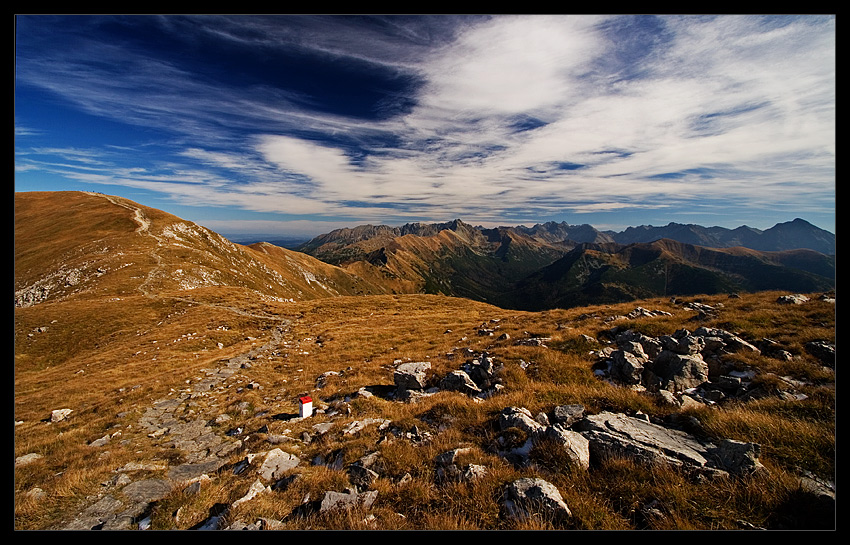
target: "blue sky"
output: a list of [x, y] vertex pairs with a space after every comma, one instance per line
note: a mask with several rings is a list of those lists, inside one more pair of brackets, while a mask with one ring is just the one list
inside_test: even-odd
[[674, 222], [763, 229], [798, 217], [835, 232], [835, 16], [642, 16], [590, 15], [278, 16], [54, 16], [34, 15], [16, 17], [15, 150], [15, 191], [86, 190], [118, 195], [167, 211], [235, 238], [247, 234], [308, 237], [346, 226], [460, 220], [485, 227], [563, 221], [609, 229]]

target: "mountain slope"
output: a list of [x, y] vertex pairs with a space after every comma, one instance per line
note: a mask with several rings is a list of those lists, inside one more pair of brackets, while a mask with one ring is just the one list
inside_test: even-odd
[[268, 245], [251, 248], [235, 244], [210, 230], [161, 211], [117, 197], [83, 192], [36, 192], [15, 194], [15, 288], [16, 306], [27, 306], [49, 300], [142, 294], [149, 296], [170, 292], [186, 292], [203, 287], [224, 286], [247, 289], [261, 298], [297, 299], [384, 292], [381, 288], [366, 283], [346, 271], [301, 254], [282, 249], [270, 251]]
[[561, 259], [517, 283], [512, 291], [501, 294], [496, 303], [501, 306], [526, 310], [539, 310], [558, 307], [567, 308], [589, 304], [614, 303], [655, 296], [727, 293], [742, 291], [750, 292], [777, 289], [804, 292], [833, 289], [835, 285], [835, 262], [833, 257], [807, 250], [780, 252], [765, 252], [743, 248], [718, 249], [702, 247], [664, 239], [653, 242], [626, 245], [610, 244], [582, 244]]
[[408, 224], [401, 227], [369, 226], [338, 230], [316, 238], [298, 248], [324, 261], [342, 266], [379, 285], [391, 284], [396, 292], [444, 294], [491, 302], [496, 294], [509, 289], [513, 283], [561, 257], [571, 245], [551, 244], [509, 228], [484, 229], [473, 227], [459, 220], [445, 223], [433, 224]]

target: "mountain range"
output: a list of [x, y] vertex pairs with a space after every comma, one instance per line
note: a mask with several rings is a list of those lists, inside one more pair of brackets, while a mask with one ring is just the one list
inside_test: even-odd
[[636, 298], [666, 295], [783, 289], [797, 291], [816, 291], [834, 287], [835, 263], [835, 236], [798, 218], [763, 231], [745, 227], [730, 229], [677, 224], [660, 227], [632, 227], [620, 233], [599, 231], [591, 226], [549, 222], [529, 227], [476, 228], [459, 220], [434, 224], [409, 224], [399, 227], [366, 225], [329, 232], [296, 248], [328, 263], [340, 266], [376, 283], [394, 284], [394, 289], [465, 297], [509, 308], [529, 310], [631, 300]]
[[[460, 220], [432, 224], [414, 223], [398, 227], [365, 225], [326, 233], [292, 250], [261, 242], [248, 245], [234, 244], [217, 233], [167, 213], [119, 197], [83, 192], [34, 192], [15, 195], [15, 306], [28, 306], [45, 300], [90, 294], [119, 296], [132, 292], [199, 293], [199, 288], [244, 289], [264, 300], [303, 300], [349, 295], [421, 293], [462, 297], [511, 309], [530, 310], [627, 301], [643, 297], [778, 289], [805, 292], [833, 289], [835, 285], [834, 235], [799, 219], [762, 231], [746, 228], [730, 230], [671, 224], [663, 228], [636, 227], [619, 233], [601, 232], [588, 225], [573, 226], [565, 223], [544, 223], [531, 227], [476, 228]], [[736, 241], [759, 247], [712, 247]], [[663, 237], [646, 243], [641, 240], [678, 233], [683, 241]], [[706, 244], [693, 244], [694, 237]]]

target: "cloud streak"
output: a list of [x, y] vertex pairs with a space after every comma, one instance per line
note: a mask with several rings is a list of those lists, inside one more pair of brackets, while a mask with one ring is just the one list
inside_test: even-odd
[[[60, 32], [71, 47], [59, 48], [40, 31], [68, 19], [29, 17], [18, 27], [18, 89], [46, 91], [75, 110], [136, 129], [138, 136], [123, 155], [106, 140], [77, 149], [74, 164], [55, 160], [73, 146], [38, 137], [50, 131], [16, 110], [17, 124], [30, 130], [17, 133], [19, 179], [38, 169], [81, 182], [146, 189], [186, 205], [228, 207], [246, 211], [279, 214], [282, 221], [385, 222], [444, 220], [459, 216], [469, 221], [510, 223], [524, 218], [568, 219], [570, 214], [593, 215], [598, 223], [638, 224], [640, 220], [673, 221], [669, 214], [719, 214], [728, 223], [750, 215], [750, 225], [765, 221], [765, 213], [792, 213], [804, 203], [823, 222], [834, 221], [835, 145], [835, 22], [833, 17], [614, 17], [592, 16], [394, 17], [167, 17], [77, 20]], [[17, 103], [30, 96], [18, 90]]]

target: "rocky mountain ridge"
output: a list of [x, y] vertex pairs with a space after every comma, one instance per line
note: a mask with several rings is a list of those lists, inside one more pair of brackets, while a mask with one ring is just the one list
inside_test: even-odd
[[[642, 297], [775, 289], [798, 291], [828, 290], [834, 287], [835, 257], [805, 248], [771, 251], [724, 246], [744, 240], [761, 247], [814, 246], [834, 251], [828, 244], [829, 234], [799, 219], [758, 233], [746, 227], [734, 231], [672, 224], [663, 229], [636, 228], [620, 233], [601, 233], [590, 227], [551, 223], [528, 227], [484, 229], [456, 221], [426, 226], [414, 223], [400, 228], [367, 226], [330, 232], [298, 248], [319, 259], [345, 268], [373, 281], [395, 280], [397, 291], [434, 293], [471, 298], [510, 308], [529, 310], [631, 300]], [[654, 237], [665, 233], [685, 241]], [[618, 242], [618, 240], [649, 239], [653, 242]], [[704, 242], [704, 247], [686, 241]], [[746, 231], [750, 237], [737, 236]]]
[[548, 222], [528, 227], [524, 225], [491, 229], [471, 226], [458, 219], [449, 222], [429, 224], [417, 223], [406, 224], [400, 227], [364, 225], [352, 228], [338, 229], [316, 237], [310, 241], [299, 246], [298, 250], [313, 255], [322, 244], [347, 244], [375, 238], [402, 236], [408, 234], [420, 236], [431, 236], [445, 229], [468, 232], [475, 229], [485, 234], [495, 231], [520, 233], [540, 242], [557, 245], [569, 249], [580, 243], [598, 243], [615, 242], [622, 245], [653, 242], [660, 239], [667, 239], [694, 245], [715, 248], [743, 247], [763, 251], [779, 251], [799, 249], [809, 249], [828, 255], [835, 255], [835, 235], [800, 218], [778, 224], [765, 230], [742, 226], [732, 229], [717, 226], [709, 227], [693, 224], [683, 224], [672, 222], [665, 226], [644, 225], [627, 228], [623, 231], [599, 230], [588, 224], [572, 225], [565, 222]]

